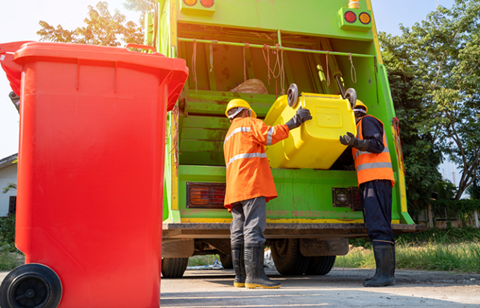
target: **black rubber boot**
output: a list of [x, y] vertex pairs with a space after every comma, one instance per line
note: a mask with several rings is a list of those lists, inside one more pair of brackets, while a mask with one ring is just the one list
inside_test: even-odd
[[244, 253], [245, 247], [244, 245], [232, 244], [232, 261], [235, 273], [235, 277], [234, 284], [235, 287], [244, 287], [245, 285], [246, 274], [245, 269], [245, 264]]
[[249, 289], [254, 289], [257, 287], [265, 288], [269, 289], [278, 288], [282, 285], [280, 283], [270, 280], [266, 275], [263, 268], [264, 260], [264, 244], [252, 246], [250, 245], [245, 245], [245, 262], [246, 276], [245, 287]]
[[395, 285], [395, 250], [394, 245], [379, 245], [373, 247], [376, 265], [376, 271], [375, 275], [371, 278], [364, 281], [363, 285], [366, 287], [374, 287], [391, 286]]

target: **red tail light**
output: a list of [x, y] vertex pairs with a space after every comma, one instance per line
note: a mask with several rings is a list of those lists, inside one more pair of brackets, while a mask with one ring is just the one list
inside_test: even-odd
[[344, 16], [345, 20], [350, 23], [354, 23], [355, 22], [357, 17], [355, 13], [351, 11], [347, 11]]
[[205, 7], [208, 8], [213, 6], [214, 2], [214, 0], [200, 0], [201, 4]]
[[360, 189], [357, 187], [351, 187], [352, 192], [353, 196], [353, 201], [352, 211], [362, 211], [360, 196]]
[[187, 208], [224, 208], [224, 202], [226, 187], [226, 185], [222, 183], [187, 183]]

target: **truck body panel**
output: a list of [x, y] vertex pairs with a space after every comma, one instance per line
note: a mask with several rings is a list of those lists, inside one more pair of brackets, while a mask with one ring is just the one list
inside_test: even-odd
[[[175, 109], [168, 114], [165, 179], [165, 192], [163, 218], [164, 239], [193, 238], [199, 241], [207, 239], [227, 239], [231, 214], [220, 205], [193, 205], [192, 198], [203, 198], [196, 185], [207, 183], [218, 185], [210, 193], [225, 183], [225, 163], [223, 153], [223, 142], [230, 124], [225, 115], [226, 106], [232, 98], [242, 98], [249, 102], [260, 119], [264, 118], [277, 98], [285, 94], [290, 83], [295, 83], [301, 92], [338, 95], [345, 89], [354, 87], [360, 100], [368, 106], [369, 113], [384, 123], [396, 183], [393, 189], [392, 222], [395, 233], [420, 231], [421, 227], [414, 224], [407, 210], [403, 164], [398, 134], [393, 125], [395, 115], [386, 72], [380, 53], [370, 0], [360, 0], [360, 9], [348, 9], [348, 0], [307, 0], [301, 1], [279, 0], [215, 0], [210, 8], [203, 6], [203, 0], [198, 0], [190, 7], [185, 0], [158, 0], [156, 12], [146, 15], [146, 44], [155, 46], [157, 51], [169, 57], [179, 57], [186, 60], [190, 75]], [[352, 197], [348, 206], [338, 206], [335, 200], [336, 189], [343, 189], [355, 196], [358, 185], [355, 171], [332, 167], [331, 170], [299, 169], [271, 169], [279, 197], [267, 203], [267, 229], [265, 233], [268, 240], [284, 238], [338, 238], [367, 236], [361, 209]], [[250, 80], [259, 80], [263, 85], [257, 93], [242, 93], [241, 86]], [[352, 24], [343, 19], [347, 11], [355, 12], [357, 19]], [[372, 20], [365, 25], [359, 22], [359, 14], [367, 14]], [[195, 243], [195, 254], [202, 253], [202, 248]], [[214, 241], [206, 245], [215, 251]], [[341, 76], [338, 83], [334, 75]]]

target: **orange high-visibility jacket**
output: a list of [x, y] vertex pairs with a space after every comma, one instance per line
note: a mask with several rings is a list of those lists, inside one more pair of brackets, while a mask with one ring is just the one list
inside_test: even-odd
[[268, 201], [277, 197], [276, 189], [265, 150], [265, 146], [274, 144], [288, 137], [289, 133], [289, 129], [284, 123], [276, 126], [268, 126], [261, 120], [251, 117], [234, 119], [226, 135], [224, 143], [224, 154], [226, 166], [226, 192], [224, 206], [230, 210], [233, 203], [263, 196]]
[[370, 115], [365, 115], [357, 124], [357, 138], [363, 140], [362, 125], [362, 120], [368, 116], [372, 117], [379, 121], [382, 124], [384, 152], [380, 153], [373, 153], [365, 151], [360, 151], [354, 148], [352, 148], [353, 157], [355, 162], [355, 167], [357, 174], [358, 184], [360, 184], [374, 180], [391, 180], [393, 188], [394, 184], [394, 177], [390, 155], [387, 142], [383, 123], [376, 118]]

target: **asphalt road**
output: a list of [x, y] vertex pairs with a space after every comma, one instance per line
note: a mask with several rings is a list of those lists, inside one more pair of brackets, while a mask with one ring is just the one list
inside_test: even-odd
[[[334, 268], [327, 276], [281, 276], [274, 270], [267, 269], [267, 274], [273, 279], [281, 281], [282, 285], [281, 289], [266, 290], [258, 288], [254, 290], [233, 287], [233, 279], [234, 275], [232, 270], [187, 270], [183, 278], [175, 279], [161, 279], [161, 307], [216, 307], [349, 307], [476, 307], [480, 307], [480, 274], [459, 274], [448, 272], [433, 272], [396, 270], [397, 283], [394, 287], [372, 288], [365, 288], [362, 284], [363, 279], [373, 274], [375, 270], [346, 269]], [[0, 282], [5, 278], [8, 272], [0, 272]]]
[[317, 307], [480, 307], [480, 274], [458, 274], [446, 272], [407, 271], [401, 270], [396, 271], [397, 283], [394, 287], [372, 288], [365, 288], [362, 284], [363, 280], [373, 274], [375, 270], [346, 269], [335, 268], [326, 276], [280, 276], [275, 270], [267, 270], [267, 274], [273, 279], [281, 281], [282, 285], [281, 289], [258, 289], [233, 288], [233, 279], [234, 275], [232, 270], [187, 270], [186, 274], [181, 279], [161, 279], [161, 307], [168, 307]]

